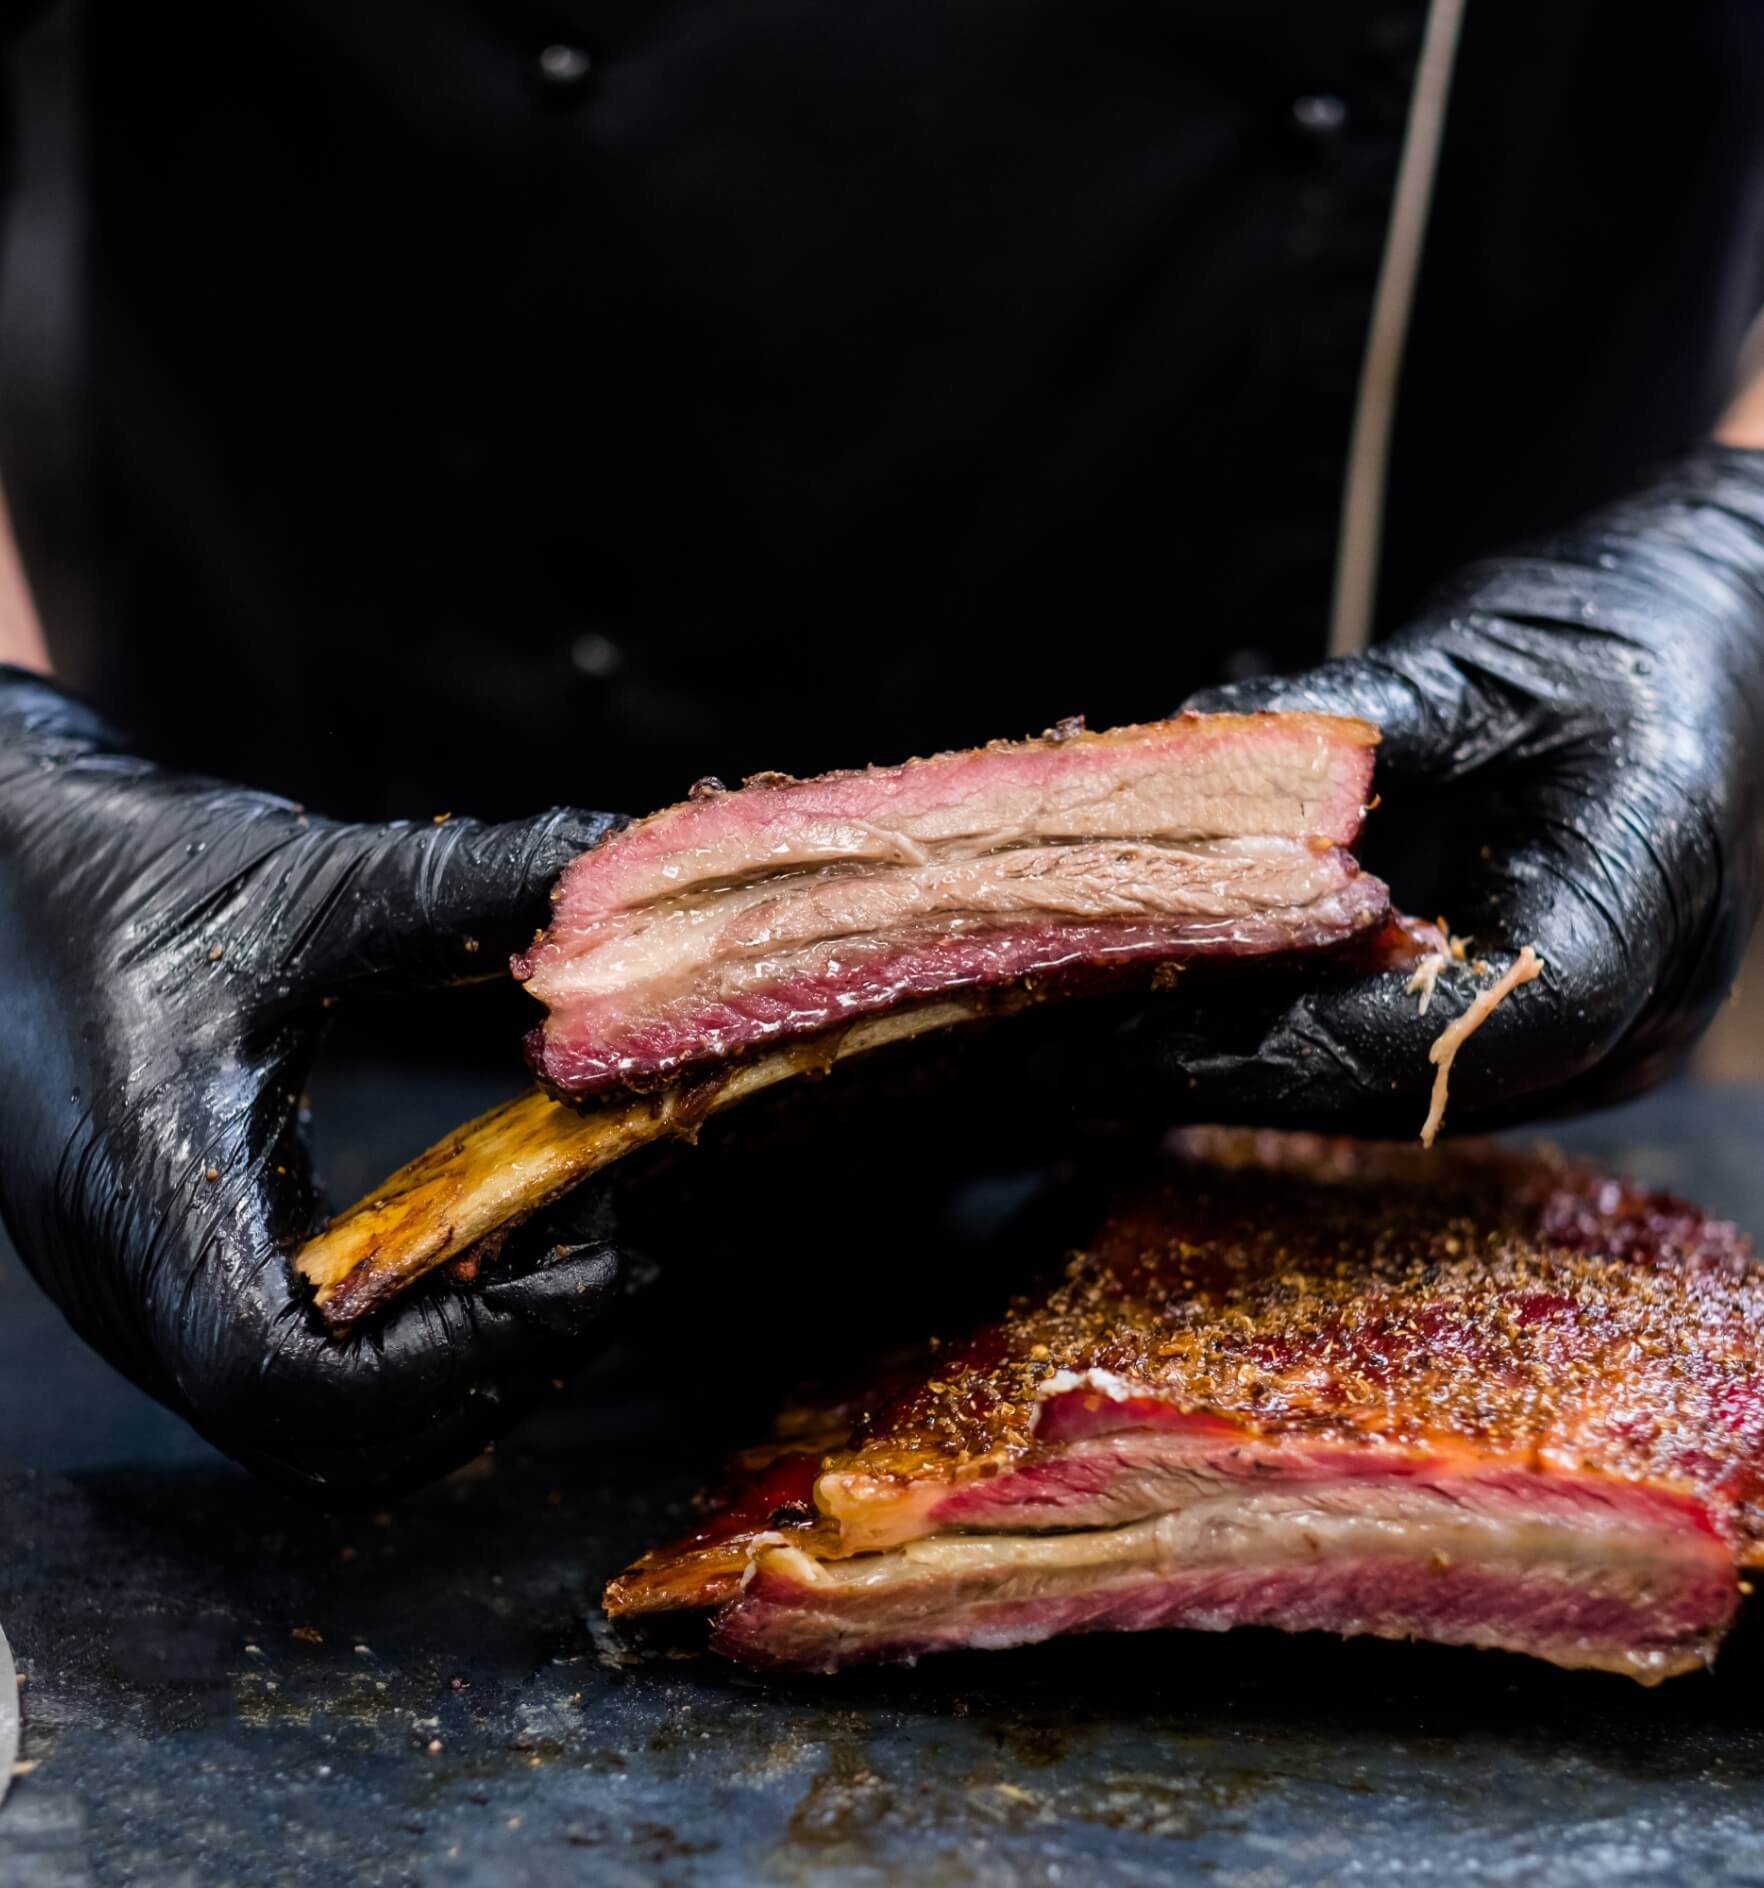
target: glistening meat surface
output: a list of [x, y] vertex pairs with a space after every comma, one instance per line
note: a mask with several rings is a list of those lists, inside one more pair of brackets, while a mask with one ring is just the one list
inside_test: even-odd
[[1385, 886], [1359, 871], [1350, 853], [1370, 794], [1375, 730], [1349, 718], [1296, 715], [1193, 716], [1095, 735], [1072, 728], [1032, 740], [803, 781], [764, 776], [733, 792], [714, 786], [611, 837], [569, 866], [554, 897], [554, 921], [513, 969], [550, 1014], [528, 1045], [535, 1072], [555, 1092], [576, 1097], [661, 1080], [675, 1072], [954, 992], [992, 989], [1055, 973], [1132, 976], [1199, 957], [1267, 955], [1339, 944], [1382, 923], [1389, 909]]
[[1709, 1661], [1737, 1606], [1738, 1570], [1764, 1557], [1764, 1400], [1759, 1383], [1764, 1276], [1742, 1237], [1684, 1204], [1578, 1168], [1474, 1146], [1439, 1153], [1214, 1130], [1183, 1135], [1163, 1172], [1120, 1206], [1052, 1287], [1016, 1301], [1002, 1321], [950, 1347], [852, 1417], [790, 1418], [787, 1441], [749, 1455], [704, 1529], [641, 1560], [607, 1589], [612, 1613], [711, 1608], [717, 1648], [751, 1662], [823, 1669], [956, 1647], [1006, 1647], [1073, 1631], [1255, 1624], [1498, 1647], [1653, 1681]]

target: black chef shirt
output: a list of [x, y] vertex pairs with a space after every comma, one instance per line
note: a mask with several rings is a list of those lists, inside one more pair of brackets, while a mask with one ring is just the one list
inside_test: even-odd
[[[1096, 723], [1157, 715], [1206, 679], [1321, 655], [1346, 442], [1424, 18], [1421, 4], [1282, 0], [88, 0], [83, 75], [90, 154], [88, 386], [101, 657], [88, 681], [154, 753], [354, 814], [658, 803], [706, 772], [817, 768], [1022, 732], [1079, 711]], [[1705, 433], [1726, 394], [1764, 266], [1764, 8], [1754, 0], [1469, 0], [1395, 430], [1379, 619], [1393, 623], [1454, 563], [1568, 516]]]

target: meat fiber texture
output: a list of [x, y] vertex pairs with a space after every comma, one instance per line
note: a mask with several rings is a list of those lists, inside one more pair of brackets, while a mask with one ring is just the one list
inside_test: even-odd
[[1679, 1201], [1578, 1168], [1471, 1145], [1438, 1153], [1217, 1129], [1180, 1136], [1166, 1167], [1119, 1207], [1052, 1286], [1015, 1301], [997, 1325], [936, 1348], [904, 1381], [821, 1416], [794, 1412], [771, 1447], [749, 1453], [703, 1529], [642, 1559], [607, 1589], [611, 1613], [709, 1608], [717, 1649], [757, 1665], [822, 1669], [962, 1647], [1001, 1648], [1087, 1630], [1257, 1625], [1496, 1647], [1652, 1682], [1708, 1663], [1735, 1613], [1742, 1569], [1762, 1557], [1764, 1275], [1740, 1234]]
[[807, 780], [762, 775], [734, 792], [703, 782], [689, 800], [626, 828], [570, 864], [554, 893], [554, 920], [512, 969], [550, 1013], [527, 1046], [538, 1079], [566, 1098], [654, 1085], [677, 1073], [909, 1004], [1062, 976], [1094, 982], [1206, 957], [1255, 957], [1334, 946], [1378, 927], [1388, 914], [1388, 891], [1350, 856], [1370, 793], [1376, 731], [1364, 721], [1308, 714], [1195, 716], [1099, 734], [1068, 726], [1037, 739]]

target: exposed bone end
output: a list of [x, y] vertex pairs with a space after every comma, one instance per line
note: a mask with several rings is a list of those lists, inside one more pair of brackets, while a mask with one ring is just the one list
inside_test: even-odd
[[[295, 1272], [314, 1288], [315, 1307], [334, 1330], [354, 1323], [436, 1268], [519, 1224], [601, 1169], [652, 1142], [692, 1132], [710, 1115], [792, 1077], [819, 1072], [863, 1052], [963, 1023], [1001, 1008], [1000, 999], [963, 996], [860, 1022], [846, 1030], [791, 1044], [735, 1066], [716, 1084], [691, 1076], [644, 1096], [623, 1095], [581, 1111], [534, 1089], [500, 1105], [458, 1129], [403, 1167], [304, 1245], [294, 1257]], [[1006, 1003], [1033, 1000], [1017, 992]]]

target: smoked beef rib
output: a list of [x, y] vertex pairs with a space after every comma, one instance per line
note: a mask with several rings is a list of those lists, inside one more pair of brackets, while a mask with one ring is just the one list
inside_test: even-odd
[[543, 1086], [568, 1099], [657, 1086], [676, 1074], [920, 1003], [1077, 973], [1091, 984], [1202, 958], [1266, 956], [1342, 944], [1387, 919], [1388, 891], [1351, 857], [1370, 795], [1376, 729], [1351, 718], [1301, 714], [1197, 715], [1093, 734], [1073, 725], [1030, 740], [804, 780], [762, 775], [734, 792], [703, 782], [689, 800], [624, 828], [572, 862], [555, 890], [552, 922], [512, 967], [550, 1014], [528, 1040], [529, 1061]]
[[715, 1648], [753, 1664], [821, 1669], [955, 1648], [1003, 1648], [1079, 1631], [1255, 1625], [1499, 1647], [1652, 1682], [1708, 1663], [1732, 1618], [1743, 1568], [1764, 1558], [1764, 1402], [1759, 1381], [1764, 1275], [1736, 1230], [1679, 1202], [1576, 1167], [1473, 1145], [1435, 1153], [1284, 1135], [1196, 1131], [1181, 1136], [1165, 1170], [1121, 1204], [1053, 1286], [1016, 1301], [998, 1324], [940, 1350], [905, 1387], [823, 1419], [794, 1415], [784, 1441], [750, 1455], [704, 1528], [643, 1558], [606, 1590], [613, 1615], [708, 1608]]

